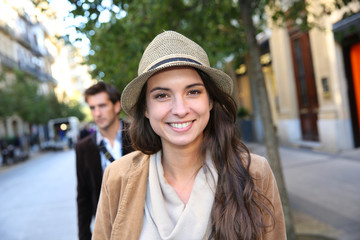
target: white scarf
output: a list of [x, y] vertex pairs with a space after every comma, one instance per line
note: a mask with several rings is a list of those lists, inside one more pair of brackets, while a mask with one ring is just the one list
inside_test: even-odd
[[[210, 229], [211, 225], [210, 216], [211, 211], [214, 200], [214, 195], [218, 176], [211, 159], [208, 153], [206, 160], [208, 168], [204, 167], [200, 169], [196, 177], [188, 203], [186, 205], [180, 200], [172, 186], [168, 184], [164, 176], [163, 168], [161, 162], [161, 150], [158, 153], [151, 155], [150, 160], [149, 173], [144, 214], [143, 225], [140, 240], [196, 240], [207, 239], [210, 233]], [[210, 169], [211, 173], [207, 170]]]

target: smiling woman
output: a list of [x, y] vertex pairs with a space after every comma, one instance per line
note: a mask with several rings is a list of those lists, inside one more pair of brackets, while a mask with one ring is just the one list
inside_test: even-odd
[[227, 74], [210, 66], [206, 52], [196, 43], [180, 34], [172, 31], [165, 31], [154, 39], [145, 50], [139, 65], [138, 76], [127, 85], [122, 94], [121, 103], [123, 109], [132, 118], [130, 133], [133, 144], [137, 151], [121, 158], [107, 168], [104, 175], [93, 235], [94, 239], [208, 239], [281, 240], [286, 239], [283, 212], [275, 179], [266, 159], [251, 153], [236, 135], [236, 104], [231, 97], [232, 87], [232, 80]]
[[160, 137], [163, 145], [172, 144], [175, 148], [180, 147], [182, 148], [187, 145], [197, 144], [199, 148], [202, 140], [202, 133], [208, 123], [211, 107], [210, 101], [202, 80], [196, 70], [192, 68], [170, 68], [157, 73], [148, 79], [147, 85], [146, 98], [147, 107], [145, 115], [149, 120], [152, 128], [156, 134]]

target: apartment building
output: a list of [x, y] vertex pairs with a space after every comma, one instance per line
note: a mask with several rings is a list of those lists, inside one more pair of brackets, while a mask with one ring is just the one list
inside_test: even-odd
[[[308, 20], [316, 22], [318, 27], [304, 33], [293, 26], [280, 27], [268, 23], [269, 30], [259, 42], [261, 49], [263, 70], [273, 119], [277, 129], [277, 133], [281, 144], [286, 146], [303, 147], [321, 151], [334, 152], [360, 147], [360, 3], [355, 1], [353, 3], [338, 10], [332, 9], [331, 14], [325, 14], [320, 18]], [[240, 105], [252, 111], [253, 141], [263, 141], [263, 133], [261, 121], [256, 103], [251, 95], [251, 85], [243, 65], [238, 69], [237, 83], [239, 90]], [[330, 9], [333, 1], [322, 1], [308, 0], [310, 11], [321, 11], [320, 3], [329, 4]]]
[[[57, 18], [50, 19], [34, 6], [31, 0], [20, 0], [16, 1], [4, 0], [0, 0], [0, 71], [4, 76], [7, 82], [15, 80], [15, 72], [20, 71], [35, 80], [38, 86], [39, 94], [47, 94], [53, 92], [57, 93], [59, 101], [79, 100], [83, 100], [82, 93], [86, 87], [90, 85], [93, 81], [88, 73], [86, 66], [81, 64], [82, 58], [75, 48], [66, 45], [65, 42], [57, 37], [58, 33], [59, 27], [63, 27]], [[16, 114], [12, 116], [0, 119], [0, 138], [19, 136], [36, 133], [44, 136], [45, 127], [25, 122]], [[3, 85], [5, 84], [0, 82], [0, 89]]]
[[[54, 57], [48, 51], [45, 43], [49, 38], [48, 32], [41, 23], [37, 21], [34, 9], [26, 5], [19, 5], [19, 1], [14, 6], [14, 1], [0, 0], [0, 70], [7, 81], [12, 81], [15, 77], [15, 71], [21, 71], [30, 76], [38, 81], [39, 88], [44, 95], [56, 86], [56, 80], [52, 77], [51, 70], [51, 66], [54, 61]], [[28, 124], [22, 121], [17, 115], [6, 118], [0, 121], [0, 137], [21, 135], [30, 131]], [[30, 12], [25, 12], [26, 7]]]
[[[285, 144], [297, 146], [302, 146], [320, 150], [335, 152], [360, 146], [359, 116], [360, 110], [359, 62], [360, 54], [359, 48], [360, 42], [360, 3], [356, 3], [316, 20], [322, 28], [315, 28], [308, 32], [302, 32], [295, 28], [281, 28], [273, 27], [270, 45], [274, 74], [278, 88], [278, 108], [277, 124], [280, 141]], [[313, 10], [319, 8], [318, 1], [309, 1]], [[343, 19], [344, 12], [349, 12], [349, 7], [354, 14]]]

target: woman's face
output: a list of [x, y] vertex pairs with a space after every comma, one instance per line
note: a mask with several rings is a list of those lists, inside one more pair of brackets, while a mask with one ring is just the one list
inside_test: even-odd
[[197, 71], [191, 68], [172, 68], [160, 72], [152, 76], [147, 82], [146, 99], [147, 107], [145, 115], [149, 120], [154, 132], [159, 135], [162, 141], [163, 147], [183, 147], [200, 145], [202, 140], [204, 130], [209, 120], [210, 112], [212, 106], [202, 80]]

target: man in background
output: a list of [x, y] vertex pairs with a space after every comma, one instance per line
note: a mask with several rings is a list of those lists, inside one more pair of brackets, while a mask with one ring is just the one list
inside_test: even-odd
[[93, 119], [97, 127], [96, 131], [82, 139], [77, 143], [75, 148], [76, 154], [77, 184], [78, 231], [80, 240], [90, 240], [92, 235], [90, 226], [95, 215], [100, 192], [103, 173], [105, 169], [111, 162], [128, 153], [133, 151], [127, 131], [129, 124], [118, 118], [121, 108], [119, 91], [113, 86], [104, 82], [100, 82], [85, 90], [85, 100], [89, 106]]

